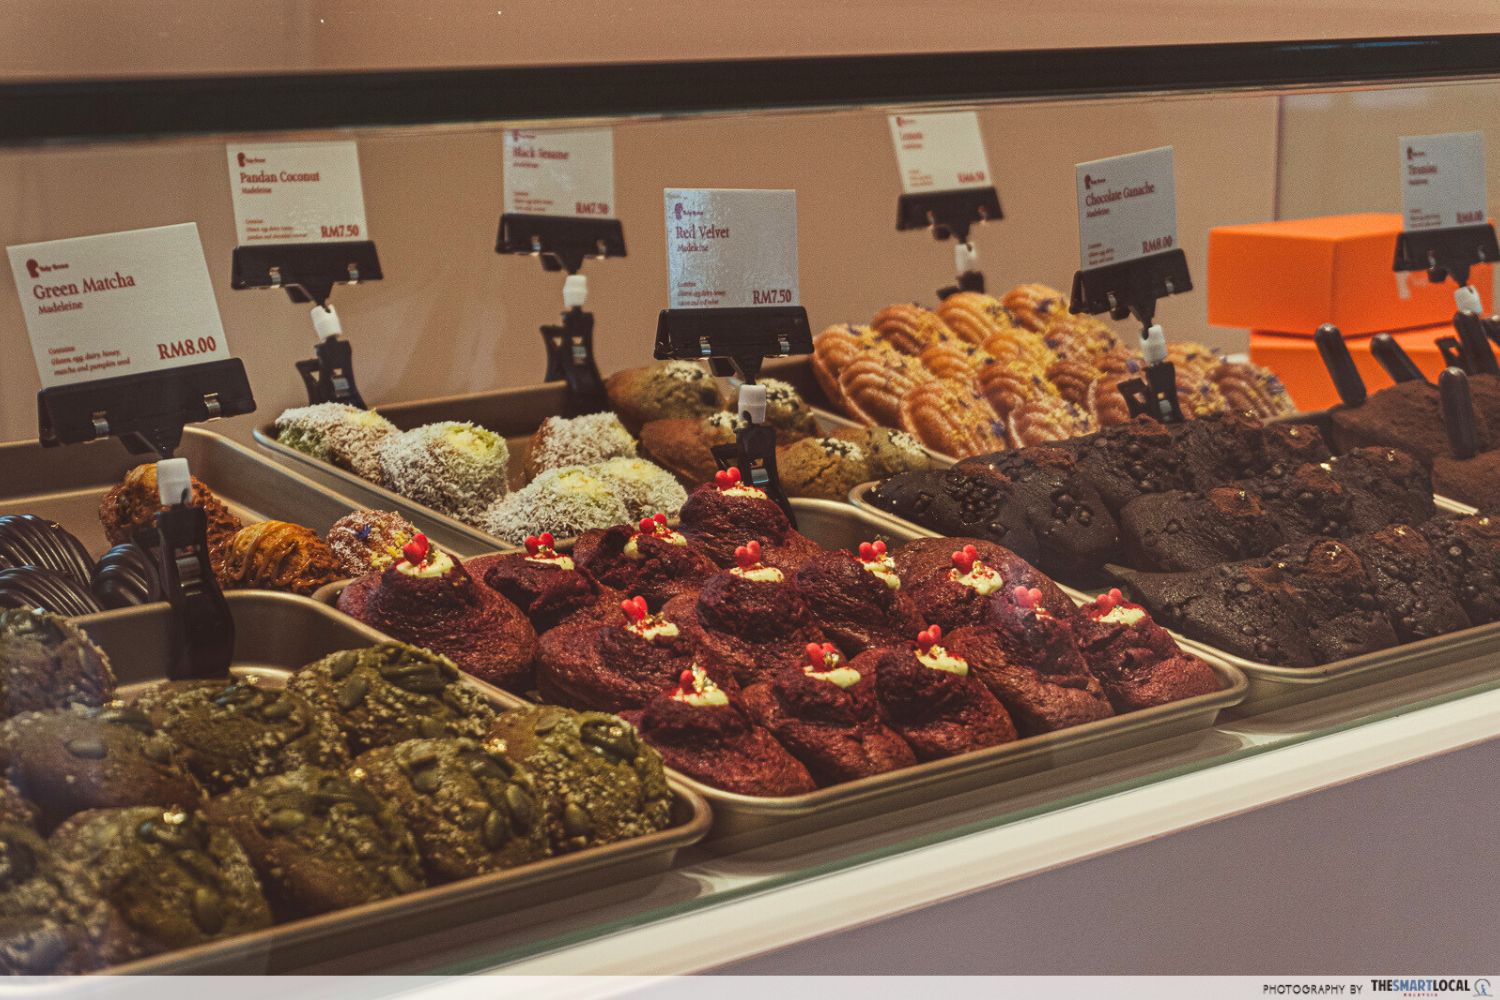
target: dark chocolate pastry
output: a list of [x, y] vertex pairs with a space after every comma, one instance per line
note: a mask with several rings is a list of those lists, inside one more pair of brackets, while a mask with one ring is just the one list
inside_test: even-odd
[[154, 554], [133, 543], [125, 543], [113, 547], [103, 554], [94, 568], [89, 583], [90, 589], [100, 605], [106, 609], [134, 606], [166, 599], [161, 587], [159, 568]]
[[280, 917], [304, 916], [338, 910], [415, 891], [425, 886], [414, 838], [394, 809], [358, 781], [327, 770], [307, 767], [266, 778], [211, 800], [204, 811], [210, 823], [237, 838], [266, 885], [266, 893]]
[[562, 624], [603, 621], [614, 616], [623, 594], [600, 584], [588, 574], [580, 571], [572, 555], [557, 553], [551, 533], [526, 538], [527, 552], [502, 553], [466, 560], [465, 568], [473, 579], [481, 581], [517, 606], [529, 619], [539, 634]]
[[1038, 542], [1027, 520], [1025, 508], [1009, 480], [992, 469], [980, 475], [956, 467], [940, 470], [902, 473], [881, 481], [865, 495], [866, 501], [878, 509], [944, 535], [978, 538], [1004, 546], [1028, 561], [1039, 558]]
[[1118, 512], [1137, 496], [1188, 488], [1188, 476], [1174, 437], [1164, 424], [1142, 415], [1124, 424], [1105, 427], [1094, 433], [1060, 442], [1054, 446], [1073, 455], [1079, 471], [1097, 491], [1111, 511]]
[[296, 672], [287, 687], [333, 717], [353, 753], [417, 738], [461, 737], [480, 738], [488, 731], [495, 712], [481, 696], [464, 682], [456, 666], [444, 656], [395, 642], [332, 654]]
[[1355, 532], [1375, 531], [1392, 524], [1417, 525], [1435, 515], [1432, 478], [1427, 469], [1410, 455], [1393, 448], [1359, 448], [1327, 461], [1330, 474], [1345, 490], [1352, 505], [1350, 525]]
[[741, 693], [747, 713], [807, 768], [819, 786], [827, 786], [914, 765], [917, 758], [905, 741], [879, 719], [874, 677], [857, 672], [832, 644], [808, 646], [808, 660], [801, 668], [785, 667]]
[[1271, 423], [1263, 426], [1262, 435], [1269, 471], [1292, 469], [1305, 464], [1319, 464], [1330, 460], [1331, 453], [1322, 435], [1313, 424]]
[[1445, 634], [1465, 628], [1471, 624], [1457, 593], [1444, 572], [1442, 562], [1418, 529], [1405, 525], [1394, 525], [1376, 532], [1350, 538], [1347, 543], [1358, 555], [1375, 584], [1380, 605], [1386, 612], [1401, 642], [1408, 642]]
[[114, 694], [115, 679], [106, 654], [74, 625], [55, 614], [19, 609], [0, 610], [0, 716], [7, 717], [21, 712], [65, 707], [71, 704], [101, 705]]
[[1074, 629], [1091, 674], [1097, 678], [1117, 713], [1134, 711], [1220, 690], [1219, 680], [1210, 667], [1199, 658], [1180, 649], [1175, 640], [1139, 605], [1126, 601], [1116, 588], [1085, 606], [1083, 620]]
[[1266, 512], [1279, 522], [1287, 541], [1317, 538], [1342, 538], [1354, 533], [1354, 504], [1350, 493], [1337, 481], [1329, 470], [1320, 465], [1302, 465], [1280, 477], [1269, 475], [1235, 484], [1253, 491]]
[[464, 567], [446, 553], [432, 547], [420, 532], [403, 550], [403, 557], [382, 571], [374, 571], [350, 583], [338, 596], [338, 609], [399, 640], [433, 650], [452, 659], [463, 670], [492, 684], [523, 693], [531, 687], [537, 635], [522, 611], [487, 586], [472, 579]]
[[204, 793], [187, 768], [182, 751], [171, 740], [158, 732], [146, 715], [133, 708], [73, 706], [67, 709], [22, 713], [0, 725], [0, 764], [9, 780], [40, 809], [42, 826], [49, 830], [76, 813], [91, 809], [147, 805], [192, 810], [198, 805]]
[[815, 791], [816, 784], [804, 765], [783, 748], [768, 731], [754, 722], [739, 698], [722, 690], [701, 670], [685, 671], [678, 685], [654, 699], [644, 710], [625, 714], [627, 719], [639, 727], [640, 736], [659, 752], [665, 764], [693, 779], [728, 792], [763, 797], [793, 796]]
[[503, 712], [492, 725], [491, 740], [501, 740], [498, 750], [530, 772], [542, 802], [548, 836], [554, 851], [567, 852], [616, 842], [667, 828], [671, 822], [673, 796], [666, 779], [661, 756], [643, 741], [634, 726], [617, 716], [599, 712], [579, 712], [555, 706], [540, 706]]
[[[70, 818], [51, 837], [48, 843], [57, 861], [77, 873], [88, 895], [110, 904], [107, 912], [91, 914], [87, 923], [107, 965], [156, 953], [216, 941], [269, 926], [273, 920], [257, 875], [236, 837], [187, 812], [143, 806], [120, 809], [91, 810]], [[99, 921], [112, 926], [101, 931]]]
[[70, 578], [82, 588], [89, 585], [93, 562], [87, 550], [79, 540], [55, 522], [31, 514], [0, 515], [0, 569], [33, 566], [50, 570]]
[[805, 562], [792, 577], [793, 586], [806, 602], [816, 625], [850, 657], [872, 646], [893, 644], [920, 630], [922, 624], [913, 601], [901, 589], [902, 582], [884, 541], [862, 542], [858, 555], [842, 550], [830, 550]]
[[793, 529], [782, 509], [757, 487], [741, 482], [739, 470], [732, 468], [716, 474], [715, 482], [701, 485], [690, 494], [680, 511], [681, 532], [694, 542], [720, 567], [734, 567], [736, 549], [750, 540], [759, 541], [767, 563], [789, 573], [821, 547]]
[[1471, 622], [1476, 625], [1500, 620], [1500, 519], [1485, 515], [1467, 517], [1443, 513], [1416, 527], [1427, 541], [1449, 587], [1456, 594]]
[[333, 716], [292, 690], [263, 687], [254, 675], [231, 681], [187, 681], [162, 683], [141, 696], [135, 704], [184, 750], [188, 767], [212, 794], [295, 768], [309, 766], [342, 769], [350, 761], [345, 742]]
[[528, 770], [498, 752], [470, 739], [413, 740], [369, 751], [355, 761], [369, 789], [395, 809], [412, 833], [429, 879], [435, 882], [456, 880], [511, 867], [548, 856], [550, 852], [540, 797]]
[[934, 625], [920, 633], [917, 648], [907, 645], [872, 649], [855, 658], [850, 665], [862, 674], [874, 672], [881, 718], [906, 741], [920, 761], [944, 758], [1013, 741], [1018, 733], [1006, 709], [980, 680], [971, 674], [968, 662], [942, 645], [942, 631]]
[[1253, 478], [1266, 472], [1271, 464], [1262, 425], [1258, 419], [1231, 413], [1204, 416], [1168, 426], [1175, 439], [1191, 488], [1203, 490], [1238, 480]]
[[1500, 450], [1478, 453], [1469, 459], [1461, 459], [1438, 456], [1432, 463], [1433, 492], [1446, 498], [1484, 510], [1493, 509], [1500, 498]]
[[676, 596], [695, 593], [705, 579], [717, 571], [718, 566], [706, 551], [669, 526], [665, 515], [659, 514], [654, 518], [643, 518], [638, 525], [621, 525], [588, 531], [581, 535], [572, 552], [579, 568], [602, 584], [620, 592], [644, 597], [652, 608], [659, 608]]
[[29, 566], [0, 570], [0, 607], [27, 609], [39, 609], [70, 617], [96, 613], [103, 610], [90, 591], [71, 577], [43, 567]]
[[1280, 520], [1267, 511], [1256, 492], [1240, 486], [1213, 487], [1203, 493], [1176, 491], [1141, 496], [1127, 504], [1119, 516], [1127, 564], [1135, 568], [1165, 572], [1193, 570], [1265, 554], [1286, 540]]
[[[1453, 457], [1453, 451], [1444, 426], [1439, 389], [1423, 380], [1413, 380], [1395, 384], [1370, 395], [1361, 406], [1336, 408], [1330, 415], [1332, 439], [1340, 453], [1367, 446], [1394, 447], [1406, 452], [1428, 467], [1438, 456]], [[1496, 444], [1491, 428], [1480, 408], [1476, 407], [1475, 420], [1480, 451], [1488, 450]]]
[[[638, 596], [621, 602], [613, 622], [564, 625], [543, 634], [539, 643], [537, 686], [543, 700], [572, 708], [611, 711], [642, 707], [677, 681], [683, 671], [700, 661], [700, 651], [692, 636], [665, 613], [651, 614], [644, 598]], [[701, 658], [714, 682], [732, 689], [737, 686], [732, 671]]]

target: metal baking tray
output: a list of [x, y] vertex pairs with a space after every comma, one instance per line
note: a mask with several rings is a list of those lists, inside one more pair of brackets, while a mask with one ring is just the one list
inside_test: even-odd
[[[1221, 711], [1238, 704], [1247, 694], [1247, 677], [1213, 652], [1199, 653], [1220, 678], [1221, 691], [987, 749], [830, 787], [803, 795], [769, 798], [726, 792], [674, 772], [672, 776], [710, 801], [715, 819], [710, 837], [718, 850], [739, 850], [929, 802], [970, 790], [1212, 726]], [[899, 544], [928, 534], [902, 522], [889, 523], [843, 504], [827, 500], [793, 499], [801, 532], [826, 547], [852, 548], [877, 536]], [[332, 604], [346, 583], [337, 583], [319, 590], [316, 598]]]
[[[669, 870], [678, 851], [702, 839], [711, 825], [708, 805], [686, 782], [671, 782], [675, 798], [672, 827], [653, 834], [306, 919], [291, 921], [223, 941], [153, 956], [105, 970], [121, 974], [240, 974], [284, 972], [461, 923]], [[234, 672], [257, 673], [273, 684], [300, 668], [332, 652], [386, 641], [383, 635], [308, 598], [264, 592], [239, 592], [226, 595], [238, 626]], [[125, 696], [135, 687], [160, 679], [170, 642], [170, 616], [163, 604], [105, 612], [75, 620], [108, 654]], [[475, 679], [466, 680], [497, 707], [514, 708], [525, 703]]]
[[[119, 484], [129, 470], [151, 458], [131, 454], [115, 440], [48, 449], [35, 442], [0, 443], [0, 467], [11, 470], [0, 490], [0, 513], [31, 513], [56, 521], [78, 538], [95, 557], [110, 547], [99, 519], [99, 505], [106, 491]], [[187, 427], [176, 455], [188, 459], [192, 471], [237, 516], [247, 523], [276, 519], [302, 524], [323, 536], [336, 520], [367, 505], [338, 493], [230, 439], [204, 429]], [[433, 534], [439, 544], [452, 546], [463, 539]]]
[[[1287, 667], [1253, 661], [1168, 630], [1178, 643], [1198, 655], [1235, 666], [1249, 679], [1247, 695], [1231, 714], [1239, 716], [1254, 714], [1410, 674], [1422, 670], [1450, 665], [1500, 652], [1500, 623], [1494, 623], [1313, 667]], [[867, 482], [851, 491], [851, 504], [888, 530], [902, 530], [930, 538], [941, 534], [871, 506], [865, 496], [875, 484]], [[1094, 599], [1104, 588], [1091, 591], [1060, 585], [1063, 591], [1081, 603]], [[1436, 497], [1440, 509], [1458, 508], [1459, 513], [1473, 512]]]

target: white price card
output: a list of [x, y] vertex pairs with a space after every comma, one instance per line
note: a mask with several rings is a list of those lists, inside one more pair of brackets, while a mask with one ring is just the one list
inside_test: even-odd
[[989, 186], [993, 185], [976, 112], [952, 112], [913, 115], [893, 114], [888, 117], [904, 192], [908, 194]]
[[613, 217], [616, 212], [614, 200], [613, 133], [610, 128], [568, 130], [507, 129], [504, 134], [504, 209], [506, 213], [585, 217]]
[[196, 224], [188, 223], [157, 228], [11, 246], [8, 252], [42, 386], [47, 388], [230, 358], [229, 352]]
[[1403, 137], [1399, 140], [1405, 229], [1409, 231], [1482, 224], [1486, 222], [1486, 183], [1483, 136], [1480, 131]]
[[353, 141], [230, 144], [226, 146], [239, 245], [350, 241], [371, 239], [366, 220], [357, 146]]
[[1087, 270], [1178, 249], [1172, 146], [1076, 164], [1076, 177], [1081, 269]]
[[799, 305], [796, 208], [795, 190], [667, 189], [664, 193], [669, 279], [669, 304], [672, 309]]

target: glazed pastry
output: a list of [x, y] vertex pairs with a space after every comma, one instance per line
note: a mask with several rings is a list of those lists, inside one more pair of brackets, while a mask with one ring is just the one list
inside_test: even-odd
[[937, 379], [950, 382], [961, 387], [972, 388], [975, 384], [976, 374], [980, 368], [995, 365], [995, 359], [979, 346], [950, 339], [930, 345], [918, 353], [918, 360]]
[[[544, 634], [539, 642], [537, 688], [544, 701], [580, 709], [615, 711], [641, 707], [674, 683], [684, 670], [694, 665], [699, 652], [693, 639], [666, 613], [651, 614], [645, 598], [638, 595], [621, 601], [612, 621], [561, 626]], [[709, 672], [717, 683], [732, 689], [736, 686], [731, 671], [711, 664]]]
[[475, 876], [544, 858], [550, 853], [540, 797], [529, 771], [493, 748], [469, 739], [414, 740], [366, 752], [354, 762], [366, 787], [391, 807], [412, 834], [429, 880], [442, 883]]
[[1098, 679], [1116, 712], [1124, 713], [1219, 691], [1221, 686], [1211, 668], [1198, 658], [1181, 650], [1171, 636], [1152, 620], [1144, 608], [1125, 600], [1119, 589], [1113, 589], [1083, 608], [1082, 623], [1074, 628], [1090, 673]]
[[475, 582], [461, 564], [446, 553], [431, 546], [420, 532], [403, 550], [403, 558], [383, 571], [369, 573], [350, 583], [338, 596], [338, 609], [399, 640], [425, 647], [452, 659], [463, 670], [487, 682], [521, 692], [530, 685], [537, 638], [530, 622], [514, 605], [482, 583]]
[[200, 782], [214, 794], [305, 765], [340, 770], [350, 761], [345, 741], [332, 716], [290, 689], [264, 688], [254, 674], [239, 679], [168, 682], [157, 685], [137, 699], [134, 706], [184, 751], [185, 762]]
[[307, 527], [280, 521], [262, 521], [242, 528], [213, 551], [213, 560], [220, 583], [226, 589], [252, 588], [273, 590], [309, 596], [321, 587], [345, 577], [342, 565], [329, 546]]
[[1439, 515], [1418, 526], [1418, 530], [1427, 541], [1449, 586], [1457, 595], [1472, 623], [1478, 625], [1500, 620], [1500, 521], [1487, 515], [1464, 517], [1453, 515]]
[[793, 586], [806, 602], [814, 623], [848, 655], [852, 656], [873, 646], [890, 645], [920, 629], [921, 624], [915, 605], [901, 589], [901, 579], [884, 541], [860, 543], [858, 555], [842, 550], [830, 550], [808, 560], [792, 575]]
[[942, 645], [942, 630], [932, 625], [919, 634], [916, 648], [907, 645], [874, 649], [860, 655], [849, 665], [860, 673], [874, 672], [881, 718], [908, 743], [919, 761], [936, 760], [1016, 740], [1016, 730], [1006, 709], [970, 671], [968, 662]]
[[936, 380], [918, 360], [900, 355], [892, 356], [870, 353], [857, 357], [842, 368], [838, 375], [840, 393], [848, 413], [865, 425], [906, 426], [902, 419], [902, 405], [906, 396], [924, 385], [936, 384]]
[[221, 940], [271, 925], [272, 915], [255, 872], [236, 837], [207, 823], [200, 815], [148, 806], [82, 812], [64, 823], [48, 840], [58, 864], [78, 873], [83, 893], [109, 904], [107, 909], [90, 908], [90, 936], [101, 943], [100, 964], [114, 964], [160, 952]]
[[826, 329], [814, 338], [814, 351], [810, 359], [810, 365], [819, 384], [832, 404], [852, 418], [868, 423], [868, 419], [857, 412], [845, 394], [841, 381], [843, 370], [856, 360], [867, 357], [895, 360], [904, 357], [876, 334], [870, 327], [841, 324]]
[[727, 567], [736, 565], [735, 551], [750, 538], [759, 543], [769, 564], [789, 572], [820, 549], [817, 544], [793, 530], [784, 512], [758, 487], [743, 482], [737, 467], [717, 472], [713, 483], [700, 486], [690, 494], [681, 511], [681, 532], [704, 549], [718, 566]]
[[1279, 377], [1266, 368], [1247, 362], [1224, 362], [1209, 371], [1209, 375], [1222, 397], [1229, 411], [1269, 419], [1290, 415], [1296, 411], [1296, 406]]
[[900, 401], [900, 426], [928, 447], [941, 454], [960, 457], [982, 454], [1003, 449], [1009, 446], [1008, 430], [989, 403], [976, 389], [962, 390], [943, 382], [933, 382], [918, 386], [903, 394]]
[[782, 380], [771, 378], [761, 378], [758, 383], [766, 390], [766, 421], [776, 428], [778, 441], [792, 441], [804, 437], [816, 436], [819, 431], [812, 409], [792, 385]]
[[448, 421], [430, 424], [383, 438], [378, 451], [381, 484], [409, 499], [461, 520], [473, 521], [506, 492], [509, 454], [504, 437], [472, 424]]
[[15, 787], [38, 808], [44, 829], [51, 829], [69, 817], [84, 810], [144, 805], [194, 809], [204, 793], [187, 769], [184, 755], [172, 741], [159, 734], [145, 715], [133, 709], [121, 707], [95, 708], [74, 705], [70, 708], [25, 713], [10, 718], [0, 729], [0, 764]]
[[1035, 332], [1041, 332], [1058, 319], [1069, 315], [1069, 300], [1066, 294], [1043, 284], [1034, 283], [1017, 286], [1005, 294], [1001, 300], [1002, 304], [1021, 326]]
[[697, 595], [682, 595], [668, 602], [661, 613], [684, 632], [695, 649], [709, 660], [728, 665], [741, 685], [746, 685], [781, 666], [798, 666], [808, 643], [826, 640], [804, 599], [780, 569], [762, 562], [760, 544], [752, 540], [737, 550], [738, 566], [707, 578]]
[[1123, 562], [1134, 568], [1163, 572], [1177, 572], [1204, 568], [1266, 554], [1289, 538], [1281, 520], [1263, 505], [1260, 495], [1245, 488], [1224, 485], [1201, 493], [1174, 491], [1141, 496], [1126, 504], [1119, 517], [1124, 550]]
[[553, 850], [562, 853], [609, 844], [665, 829], [671, 824], [673, 797], [663, 769], [661, 756], [643, 741], [635, 728], [618, 717], [600, 712], [580, 712], [553, 706], [540, 706], [503, 712], [493, 723], [490, 746], [500, 740], [500, 751], [530, 771], [543, 805], [542, 813]]
[[1058, 395], [1044, 393], [1035, 396], [1010, 411], [1006, 419], [1009, 440], [1014, 447], [1021, 448], [1071, 438], [1095, 430], [1096, 422], [1085, 408], [1074, 404]]
[[362, 649], [340, 651], [301, 669], [288, 681], [288, 689], [332, 716], [353, 754], [417, 738], [484, 737], [495, 714], [486, 701], [463, 681], [458, 668], [445, 657], [400, 643], [389, 642]]
[[275, 421], [275, 434], [279, 443], [317, 459], [337, 466], [373, 482], [379, 482], [382, 476], [378, 452], [383, 439], [400, 432], [395, 425], [379, 414], [350, 405], [334, 402], [287, 409]]
[[1442, 560], [1418, 530], [1405, 525], [1394, 525], [1375, 532], [1349, 539], [1348, 544], [1360, 558], [1375, 585], [1379, 606], [1385, 610], [1401, 642], [1411, 642], [1468, 628], [1471, 623], [1457, 592], [1445, 574]]
[[554, 536], [546, 532], [525, 538], [525, 552], [501, 553], [469, 560], [464, 565], [472, 578], [484, 583], [517, 606], [541, 633], [565, 623], [602, 620], [611, 615], [622, 595], [612, 588], [600, 586], [588, 573], [580, 572], [572, 555], [556, 552]]
[[74, 625], [58, 615], [22, 609], [0, 610], [0, 717], [9, 717], [24, 712], [66, 707], [72, 704], [99, 706], [113, 696], [116, 681], [105, 653]]
[[372, 570], [383, 570], [400, 557], [402, 548], [417, 534], [416, 528], [402, 516], [393, 512], [366, 510], [352, 513], [338, 520], [330, 527], [327, 538], [328, 545], [339, 563], [341, 573], [346, 577], [359, 577]]
[[[106, 536], [112, 545], [141, 540], [145, 547], [152, 548], [159, 544], [155, 529], [155, 517], [163, 508], [160, 503], [155, 463], [148, 463], [137, 466], [127, 473], [122, 483], [109, 490], [101, 502], [99, 516]], [[210, 548], [220, 544], [244, 525], [197, 477], [192, 477], [191, 501], [193, 505], [202, 507], [207, 517], [207, 537]]]
[[545, 470], [568, 466], [597, 464], [616, 457], [636, 457], [636, 442], [614, 413], [605, 412], [573, 417], [550, 416], [544, 419], [531, 439], [524, 469], [525, 480], [529, 481]]
[[702, 365], [686, 361], [667, 361], [647, 366], [621, 370], [605, 379], [605, 389], [611, 406], [630, 433], [639, 433], [643, 425], [653, 420], [683, 417], [700, 419], [724, 409], [724, 401], [714, 380]]
[[880, 482], [865, 494], [865, 500], [872, 506], [940, 534], [981, 538], [1002, 545], [1028, 560], [1039, 559], [1040, 550], [1027, 518], [1026, 509], [1013, 484], [1005, 476], [992, 470], [977, 475], [953, 466], [947, 469], [896, 475]]
[[328, 770], [305, 767], [261, 780], [211, 800], [204, 812], [210, 823], [237, 838], [263, 881], [277, 915], [284, 918], [330, 912], [415, 891], [425, 886], [414, 838], [393, 807], [379, 799], [360, 782]]
[[642, 712], [626, 714], [637, 725], [642, 738], [659, 752], [666, 765], [698, 781], [729, 792], [762, 797], [795, 796], [813, 791], [816, 786], [806, 767], [777, 742], [768, 731], [753, 722], [742, 702], [719, 687], [701, 668], [685, 670], [676, 686], [652, 700]]
[[886, 307], [876, 314], [871, 323], [872, 328], [879, 337], [903, 354], [915, 355], [930, 345], [955, 338], [937, 314], [913, 304], [897, 304]]
[[1018, 328], [1016, 317], [997, 299], [983, 293], [961, 291], [947, 297], [938, 303], [936, 310], [939, 317], [949, 329], [961, 339], [970, 344], [981, 345], [997, 333]]
[[658, 608], [679, 595], [696, 593], [704, 580], [717, 571], [717, 566], [704, 549], [669, 526], [667, 515], [659, 513], [652, 517], [643, 517], [637, 525], [621, 525], [585, 532], [577, 541], [572, 553], [580, 570], [601, 584], [619, 592], [642, 595], [652, 607]]
[[94, 563], [83, 544], [59, 524], [31, 514], [0, 515], [0, 568], [41, 567], [69, 577], [82, 587], [89, 588]]
[[837, 500], [844, 500], [855, 486], [876, 477], [870, 457], [860, 445], [850, 441], [832, 437], [807, 437], [777, 450], [777, 468], [781, 483], [788, 495]]
[[133, 543], [125, 543], [113, 547], [101, 555], [90, 576], [89, 588], [103, 609], [108, 609], [138, 605], [165, 599], [162, 591], [159, 568], [154, 554]]
[[71, 577], [46, 568], [28, 566], [0, 570], [0, 608], [35, 609], [70, 617], [97, 613], [103, 609], [87, 588], [79, 584]]
[[600, 528], [631, 520], [616, 482], [601, 475], [594, 468], [578, 466], [545, 471], [521, 489], [502, 498], [487, 510], [479, 520], [479, 526], [488, 533], [508, 543], [519, 545], [528, 535], [549, 532], [559, 538], [575, 537], [592, 528]]
[[609, 460], [592, 467], [592, 471], [614, 487], [624, 505], [628, 518], [637, 520], [661, 511], [675, 517], [688, 496], [683, 487], [670, 472], [644, 459], [622, 457]]
[[905, 741], [879, 719], [874, 677], [856, 671], [832, 644], [808, 645], [806, 662], [800, 667], [785, 667], [744, 691], [741, 697], [749, 716], [805, 766], [819, 786], [824, 787], [914, 765], [917, 758]]

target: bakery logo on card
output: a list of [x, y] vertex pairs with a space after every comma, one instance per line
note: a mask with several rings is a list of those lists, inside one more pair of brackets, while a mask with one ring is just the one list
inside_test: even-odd
[[265, 162], [264, 157], [258, 157], [250, 156], [241, 151], [237, 153], [237, 160], [238, 166], [242, 168], [252, 164], [261, 164]]
[[1091, 190], [1094, 186], [1106, 183], [1106, 179], [1101, 177], [1097, 178], [1089, 174], [1085, 174], [1084, 180], [1086, 190]]

